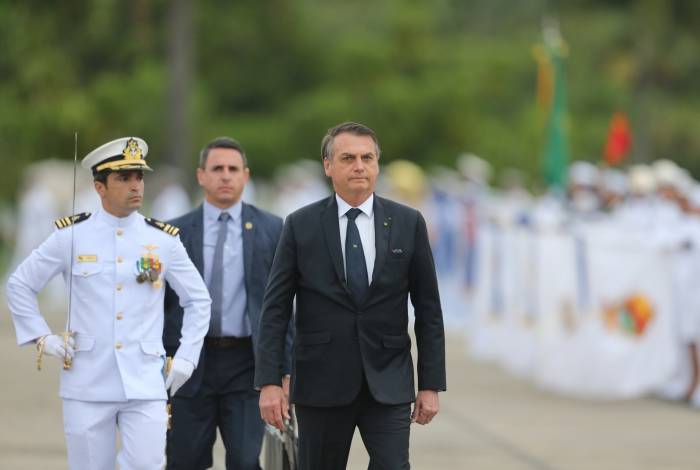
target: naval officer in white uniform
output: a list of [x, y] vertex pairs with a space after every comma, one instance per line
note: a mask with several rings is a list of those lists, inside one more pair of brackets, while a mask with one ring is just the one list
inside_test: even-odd
[[[71, 469], [99, 470], [115, 469], [115, 459], [121, 469], [160, 469], [164, 466], [167, 419], [166, 388], [173, 394], [189, 378], [197, 364], [204, 337], [209, 327], [210, 299], [207, 288], [180, 241], [177, 228], [143, 216], [137, 211], [142, 203], [144, 189], [143, 172], [151, 170], [146, 163], [147, 145], [141, 138], [121, 138], [97, 148], [83, 159], [82, 167], [92, 170], [95, 188], [103, 205], [95, 214], [84, 213], [56, 220], [57, 230], [18, 267], [8, 280], [7, 295], [19, 345], [36, 344], [40, 355], [52, 355], [73, 363], [70, 368], [62, 371], [60, 388], [69, 465]], [[71, 291], [69, 324], [72, 336], [53, 334], [39, 311], [37, 294], [49, 280], [61, 273]], [[164, 286], [166, 281], [176, 291], [184, 311], [182, 337], [169, 372], [164, 377], [165, 351], [162, 344]], [[116, 439], [119, 430], [122, 445], [117, 456]]]

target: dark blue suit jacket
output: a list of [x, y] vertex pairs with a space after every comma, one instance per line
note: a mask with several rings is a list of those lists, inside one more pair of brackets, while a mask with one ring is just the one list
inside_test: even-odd
[[291, 399], [294, 404], [319, 407], [348, 405], [357, 397], [365, 377], [372, 396], [379, 402], [392, 405], [412, 402], [415, 397], [411, 342], [407, 329], [409, 321], [407, 305], [410, 297], [415, 313], [414, 328], [418, 355], [417, 368], [418, 390], [446, 390], [445, 339], [437, 280], [425, 222], [419, 211], [374, 195], [375, 244], [376, 255], [372, 279], [366, 299], [359, 306], [352, 298], [345, 277], [336, 198], [332, 196], [299, 209], [287, 217], [272, 267], [261, 314], [260, 338], [256, 352], [255, 383], [257, 387], [279, 383], [278, 371], [285, 357], [285, 335], [288, 330], [292, 300], [296, 300], [295, 329]]
[[[249, 318], [252, 330], [253, 347], [255, 351], [258, 341], [259, 319], [264, 292], [277, 245], [282, 229], [282, 219], [274, 215], [243, 202], [241, 216], [245, 279], [245, 284], [247, 299], [246, 313]], [[198, 271], [203, 277], [203, 205], [194, 210], [168, 223], [180, 228], [181, 240]], [[172, 355], [177, 349], [181, 335], [183, 311], [179, 304], [179, 299], [173, 290], [168, 287], [165, 294], [165, 318], [163, 340], [168, 355]], [[206, 356], [206, 348], [202, 348], [199, 363], [193, 375], [178, 392], [178, 396], [194, 396], [201, 386]], [[290, 363], [288, 359], [280, 371], [280, 377], [290, 371]], [[292, 333], [287, 337], [287, 359], [291, 349]]]

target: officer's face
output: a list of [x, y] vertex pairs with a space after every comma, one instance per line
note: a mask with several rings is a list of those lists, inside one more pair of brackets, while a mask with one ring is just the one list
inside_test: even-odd
[[360, 136], [349, 133], [341, 133], [334, 138], [331, 158], [324, 160], [325, 174], [331, 178], [335, 192], [348, 203], [355, 204], [361, 203], [374, 192], [379, 169], [375, 143], [370, 136]]
[[118, 217], [125, 217], [141, 207], [143, 199], [144, 189], [143, 172], [139, 170], [112, 172], [108, 176], [106, 185], [100, 182], [95, 182], [95, 187], [101, 198], [104, 209], [111, 214]]
[[204, 168], [197, 168], [197, 178], [200, 185], [204, 190], [206, 200], [213, 205], [220, 208], [227, 208], [238, 202], [249, 177], [249, 169], [244, 166], [242, 155], [237, 150], [225, 148], [214, 148], [209, 151]]

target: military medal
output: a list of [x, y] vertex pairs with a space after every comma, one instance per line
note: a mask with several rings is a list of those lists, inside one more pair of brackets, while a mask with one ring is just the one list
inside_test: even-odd
[[157, 254], [151, 252], [152, 249], [158, 248], [150, 245], [145, 247], [149, 252], [145, 254], [136, 262], [137, 273], [138, 272], [136, 279], [139, 284], [141, 284], [147, 281], [151, 283], [155, 289], [162, 287], [162, 283], [160, 279], [160, 274], [162, 270], [162, 264], [159, 259]]

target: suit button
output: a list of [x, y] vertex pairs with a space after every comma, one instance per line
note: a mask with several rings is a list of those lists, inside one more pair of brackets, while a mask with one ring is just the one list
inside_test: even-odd
[[116, 285], [116, 289], [117, 291], [121, 291], [123, 289], [123, 285], [120, 283]]
[[117, 314], [116, 318], [117, 320], [121, 320], [123, 319], [123, 315], [121, 312]]
[[117, 229], [116, 234], [118, 236], [119, 236], [123, 235], [124, 231], [121, 229]]
[[115, 346], [116, 349], [118, 350], [122, 349], [123, 345], [121, 344], [123, 343], [117, 342]]
[[118, 256], [116, 260], [117, 262], [118, 263], [122, 263], [123, 261], [123, 257], [119, 256], [119, 258]]

